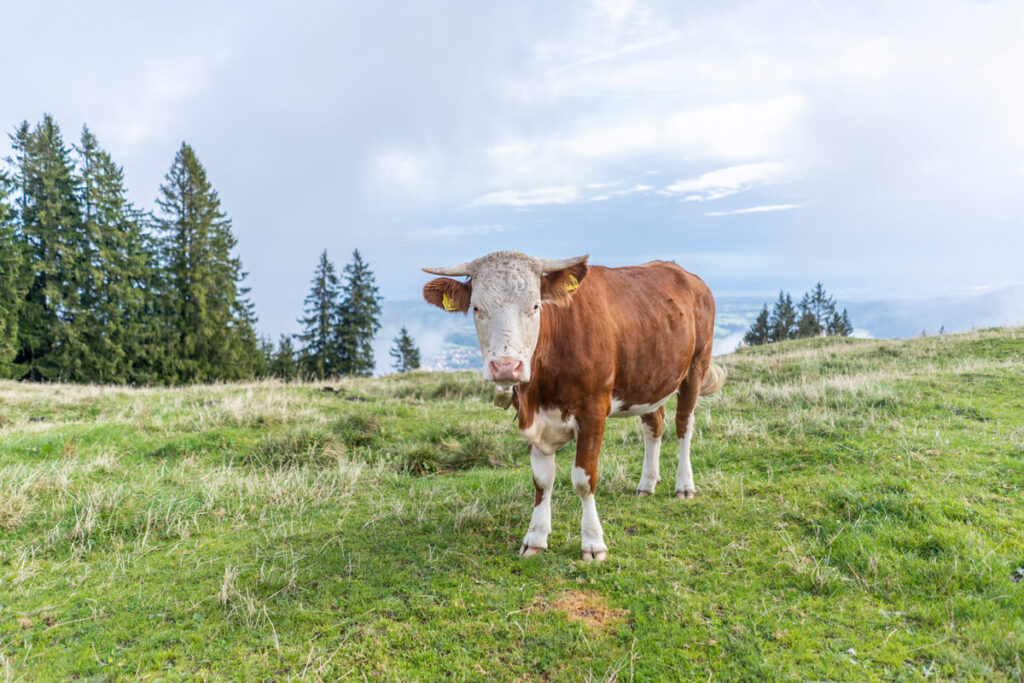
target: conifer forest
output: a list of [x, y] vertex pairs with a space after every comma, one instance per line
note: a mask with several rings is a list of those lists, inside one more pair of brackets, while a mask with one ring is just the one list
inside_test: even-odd
[[185, 141], [175, 153], [151, 209], [130, 202], [122, 169], [85, 125], [76, 143], [67, 141], [54, 117], [46, 113], [35, 126], [23, 121], [9, 134], [11, 150], [0, 166], [0, 379], [116, 384], [164, 384], [203, 383], [273, 376], [285, 379], [372, 375], [375, 365], [370, 341], [380, 328], [380, 298], [372, 271], [356, 249], [340, 280], [325, 250], [316, 269], [299, 335], [283, 335], [277, 343], [261, 338], [231, 222], [195, 149]]

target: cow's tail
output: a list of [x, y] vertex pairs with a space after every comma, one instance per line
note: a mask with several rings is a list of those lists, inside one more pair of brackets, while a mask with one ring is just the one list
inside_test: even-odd
[[726, 377], [726, 372], [724, 368], [716, 364], [711, 364], [703, 379], [699, 392], [701, 396], [713, 394], [719, 391], [725, 383]]

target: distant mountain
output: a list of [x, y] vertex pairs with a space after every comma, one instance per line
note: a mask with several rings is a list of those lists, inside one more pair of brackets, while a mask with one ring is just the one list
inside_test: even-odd
[[929, 335], [938, 333], [942, 329], [949, 333], [967, 331], [976, 328], [999, 326], [1024, 325], [1024, 284], [1019, 284], [971, 296], [954, 296], [913, 300], [907, 299], [881, 300], [845, 303], [855, 327], [862, 335], [877, 338], [902, 338], [916, 336], [924, 332]]
[[[841, 301], [840, 306], [847, 308], [855, 328], [855, 336], [878, 338], [899, 338], [938, 333], [942, 329], [949, 333], [965, 331], [975, 328], [1024, 324], [1024, 285], [1014, 285], [976, 295], [953, 296], [915, 300], [905, 299], [858, 301]], [[382, 331], [375, 341], [378, 374], [392, 372], [388, 352], [400, 327], [405, 325], [421, 350], [423, 369], [438, 370], [480, 369], [482, 362], [472, 319], [465, 314], [446, 313], [421, 301], [386, 301], [382, 311]], [[715, 338], [715, 354], [727, 353], [737, 349], [744, 333], [766, 301], [755, 297], [718, 297], [717, 304]]]

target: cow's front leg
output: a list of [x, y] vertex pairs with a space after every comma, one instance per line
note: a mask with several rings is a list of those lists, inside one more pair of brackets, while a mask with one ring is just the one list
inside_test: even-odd
[[597, 513], [595, 497], [597, 478], [597, 464], [604, 432], [606, 409], [599, 414], [588, 417], [578, 417], [579, 430], [575, 463], [571, 475], [572, 483], [581, 500], [582, 511], [581, 532], [582, 558], [586, 561], [605, 561], [608, 549], [603, 540], [603, 530]]
[[523, 540], [519, 553], [521, 557], [527, 557], [540, 553], [547, 549], [547, 540], [551, 530], [551, 499], [556, 467], [554, 454], [546, 455], [535, 446], [531, 446], [530, 451], [531, 463], [535, 488], [535, 504], [528, 530]]

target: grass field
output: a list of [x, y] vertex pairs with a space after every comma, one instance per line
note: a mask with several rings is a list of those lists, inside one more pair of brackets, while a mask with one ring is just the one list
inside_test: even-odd
[[611, 421], [605, 438], [597, 502], [611, 553], [603, 565], [579, 560], [579, 502], [569, 483], [572, 446], [560, 452], [549, 552], [522, 561], [516, 554], [534, 502], [528, 455], [508, 413], [491, 407], [489, 390], [475, 374], [418, 374], [322, 385], [240, 384], [160, 390], [0, 383], [0, 680], [336, 679], [655, 680], [671, 679], [1020, 680], [1024, 677], [1024, 328], [898, 341], [810, 340], [745, 350], [720, 359], [730, 373], [723, 392], [699, 402], [692, 460], [699, 494], [693, 501], [672, 500], [675, 441], [667, 432], [658, 494], [639, 500], [634, 494], [643, 459], [638, 418]]

